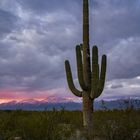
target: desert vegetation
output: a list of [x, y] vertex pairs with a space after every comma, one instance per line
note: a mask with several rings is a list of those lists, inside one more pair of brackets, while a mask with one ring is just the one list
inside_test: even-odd
[[[81, 140], [81, 139], [85, 140], [87, 139], [82, 126], [82, 112], [80, 111], [68, 111], [64, 110], [56, 111], [58, 110], [48, 111], [25, 111], [19, 110], [13, 111], [8, 110], [4, 111], [0, 111], [0, 140], [10, 140], [19, 139], [19, 138], [23, 140]], [[108, 111], [110, 110], [102, 111], [97, 111], [93, 113], [94, 119], [94, 126], [92, 132], [92, 137], [96, 140], [96, 139], [103, 140], [139, 140], [140, 138], [140, 110], [128, 109], [124, 110], [116, 110]]]

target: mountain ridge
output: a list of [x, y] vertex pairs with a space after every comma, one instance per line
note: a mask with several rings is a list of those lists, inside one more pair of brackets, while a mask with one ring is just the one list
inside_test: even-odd
[[[64, 101], [58, 102], [52, 100], [51, 102], [46, 99], [47, 100], [43, 99], [43, 100], [27, 99], [29, 100], [15, 101], [14, 100], [6, 103], [1, 103], [0, 106], [0, 110], [14, 110], [18, 109], [25, 110], [51, 110], [55, 108], [55, 109], [59, 110], [63, 109], [68, 110], [82, 110], [82, 104], [77, 102], [68, 101]], [[121, 99], [106, 101], [107, 100], [102, 100], [98, 101], [96, 100], [94, 104], [95, 110], [106, 110], [119, 109], [132, 108], [136, 108], [136, 109], [140, 108], [140, 98], [135, 98], [137, 99]]]

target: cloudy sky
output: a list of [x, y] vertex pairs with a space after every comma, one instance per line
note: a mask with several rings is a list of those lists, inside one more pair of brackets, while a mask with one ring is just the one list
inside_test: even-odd
[[[37, 99], [41, 100], [44, 99], [54, 99], [58, 101], [78, 101], [82, 100], [72, 94], [68, 89], [64, 67], [64, 62], [67, 58], [71, 61], [73, 75], [75, 83], [78, 87], [75, 53], [75, 45], [82, 43], [82, 0], [0, 0], [0, 103], [12, 100]], [[100, 56], [105, 53], [108, 57], [107, 78], [105, 89], [99, 99], [112, 99], [134, 97], [140, 97], [140, 0], [90, 0], [90, 42], [91, 48], [95, 43], [98, 47]]]

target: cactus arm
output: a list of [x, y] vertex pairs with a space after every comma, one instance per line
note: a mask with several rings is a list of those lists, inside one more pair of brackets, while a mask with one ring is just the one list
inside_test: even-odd
[[90, 95], [93, 100], [94, 98], [97, 94], [98, 90], [99, 75], [99, 71], [98, 56], [98, 50], [97, 46], [93, 46], [92, 51], [92, 74], [91, 78], [92, 84], [91, 95]]
[[98, 95], [97, 93], [96, 98], [100, 96], [104, 88], [105, 82], [106, 72], [107, 60], [107, 56], [105, 55], [102, 56], [101, 69], [100, 76], [98, 90]]
[[68, 60], [66, 60], [65, 63], [65, 67], [67, 79], [68, 85], [73, 94], [79, 97], [82, 97], [82, 92], [76, 89], [73, 81], [71, 70], [70, 65]]
[[81, 50], [81, 46], [77, 45], [76, 47], [76, 51], [77, 65], [77, 70], [79, 83], [82, 89], [84, 90], [88, 89], [87, 88], [84, 81], [83, 72], [83, 66], [82, 59]]

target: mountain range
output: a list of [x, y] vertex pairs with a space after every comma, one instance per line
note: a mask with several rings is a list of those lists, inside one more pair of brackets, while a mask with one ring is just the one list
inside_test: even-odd
[[[0, 110], [20, 110], [18, 109], [25, 110], [54, 110], [52, 109], [61, 110], [63, 109], [68, 110], [82, 110], [82, 103], [75, 102], [69, 101], [65, 101], [57, 102], [53, 100], [48, 102], [48, 100], [44, 100], [46, 99], [39, 101], [34, 99], [31, 99], [27, 100], [23, 100], [19, 102], [15, 101], [11, 101], [6, 103], [1, 103], [0, 106]], [[106, 101], [105, 100], [95, 101], [94, 106], [95, 110], [107, 110], [118, 109], [122, 109], [131, 108], [140, 109], [140, 99], [138, 98], [134, 99], [121, 99]]]

